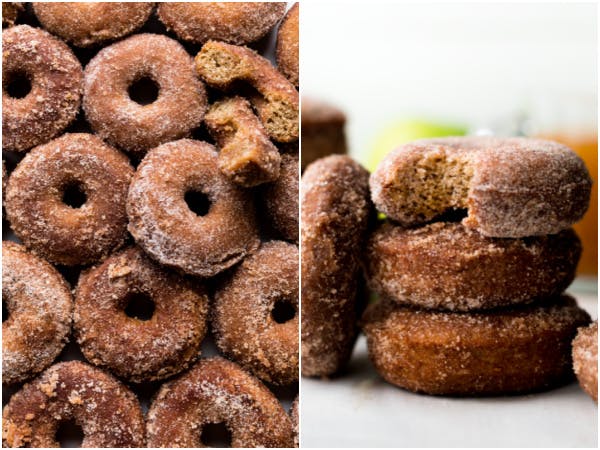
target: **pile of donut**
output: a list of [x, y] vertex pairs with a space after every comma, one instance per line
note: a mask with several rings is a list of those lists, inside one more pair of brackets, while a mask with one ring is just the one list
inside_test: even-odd
[[[7, 160], [17, 166], [7, 171], [3, 160], [3, 203], [8, 224], [20, 242], [2, 241], [2, 294], [8, 317], [3, 317], [2, 382], [16, 390], [3, 410], [3, 447], [59, 447], [56, 435], [63, 422], [75, 422], [83, 432], [83, 447], [203, 447], [203, 429], [210, 424], [224, 424], [231, 436], [231, 447], [297, 447], [297, 398], [290, 416], [267, 386], [294, 386], [298, 379], [299, 269], [298, 234], [298, 4], [286, 11], [287, 3], [100, 3], [3, 3], [3, 45], [2, 140]], [[129, 385], [162, 382], [146, 414]], [[276, 66], [247, 45], [266, 48], [266, 35], [277, 26]], [[86, 361], [55, 362], [70, 338], [76, 341]], [[198, 358], [210, 324], [221, 357]]]
[[[371, 175], [347, 155], [334, 155], [318, 158], [335, 148], [343, 154], [343, 114], [330, 106], [302, 104], [303, 154], [309, 157], [301, 182], [302, 376], [326, 377], [339, 373], [350, 358], [359, 324], [366, 336], [370, 359], [381, 376], [390, 383], [411, 391], [435, 395], [477, 396], [532, 392], [556, 387], [572, 379], [574, 370], [583, 389], [597, 401], [597, 322], [589, 326], [590, 316], [563, 292], [573, 281], [582, 246], [571, 225], [583, 217], [589, 204], [591, 180], [583, 161], [570, 149], [555, 142], [524, 138], [465, 137], [422, 140], [403, 145], [389, 153]], [[379, 300], [366, 307], [369, 288]], [[305, 133], [320, 134], [324, 139], [304, 139]]]

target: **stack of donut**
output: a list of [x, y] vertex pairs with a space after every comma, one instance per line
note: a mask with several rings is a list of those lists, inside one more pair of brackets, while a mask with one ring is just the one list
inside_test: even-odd
[[[3, 149], [10, 171], [3, 166], [3, 206], [16, 242], [3, 241], [3, 302], [9, 315], [3, 322], [3, 383], [16, 391], [3, 410], [3, 447], [59, 447], [57, 433], [64, 422], [74, 421], [83, 431], [83, 447], [204, 447], [204, 429], [211, 424], [223, 424], [230, 434], [231, 447], [291, 447], [297, 444], [296, 409], [290, 416], [267, 386], [294, 386], [298, 379], [299, 270], [298, 237], [298, 5], [286, 12], [286, 3], [41, 3], [3, 7]], [[277, 67], [252, 48], [278, 24]], [[145, 414], [136, 395], [138, 385], [151, 382], [161, 385]], [[69, 339], [76, 341], [85, 361], [56, 362]], [[210, 326], [221, 356], [200, 358], [201, 346]]]

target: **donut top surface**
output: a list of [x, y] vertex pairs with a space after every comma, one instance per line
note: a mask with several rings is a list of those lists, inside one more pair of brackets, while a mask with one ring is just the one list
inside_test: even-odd
[[326, 124], [336, 124], [341, 126], [345, 124], [346, 120], [346, 116], [341, 110], [330, 104], [308, 97], [302, 97], [301, 106], [301, 115], [302, 127], [306, 126]]

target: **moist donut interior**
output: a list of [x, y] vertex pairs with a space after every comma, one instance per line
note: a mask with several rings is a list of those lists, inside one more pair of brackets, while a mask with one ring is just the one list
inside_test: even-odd
[[297, 312], [295, 307], [292, 302], [286, 299], [278, 299], [274, 304], [271, 312], [271, 316], [276, 323], [282, 324], [287, 322], [291, 320], [296, 316]]
[[142, 106], [151, 104], [155, 102], [159, 96], [160, 88], [157, 82], [153, 80], [150, 76], [144, 75], [135, 79], [128, 87], [128, 94], [131, 100]]
[[225, 422], [221, 422], [217, 423], [208, 423], [202, 426], [200, 433], [200, 442], [207, 447], [218, 448], [231, 448], [232, 435]]
[[30, 76], [26, 73], [22, 71], [17, 71], [8, 74], [5, 84], [5, 92], [11, 97], [16, 99], [20, 99], [26, 97], [30, 92], [32, 87], [31, 82]]
[[194, 190], [188, 190], [184, 195], [184, 199], [189, 209], [195, 214], [199, 216], [205, 216], [209, 211], [211, 204], [210, 200], [207, 195], [200, 191]]
[[81, 208], [85, 204], [87, 200], [87, 196], [83, 186], [81, 182], [73, 181], [66, 184], [63, 189], [62, 202], [66, 205], [72, 208], [76, 209]]
[[61, 422], [58, 426], [55, 436], [55, 440], [59, 443], [61, 448], [80, 448], [82, 444], [84, 438], [84, 434], [81, 426], [78, 425], [75, 420], [66, 420]]
[[138, 292], [131, 292], [126, 298], [124, 302], [125, 306], [124, 311], [128, 317], [142, 321], [148, 321], [153, 317], [155, 309], [155, 303], [148, 295]]

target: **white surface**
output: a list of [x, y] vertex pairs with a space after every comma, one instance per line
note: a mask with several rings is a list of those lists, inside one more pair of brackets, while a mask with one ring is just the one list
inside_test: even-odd
[[[326, 381], [302, 378], [301, 442], [303, 447], [598, 447], [598, 412], [596, 404], [575, 383], [543, 393], [521, 396], [481, 398], [447, 398], [413, 394], [386, 383], [377, 375], [368, 359], [365, 338], [361, 336], [356, 347], [347, 373], [339, 378]], [[593, 318], [597, 318], [597, 296], [579, 294], [579, 304], [589, 312]]]

